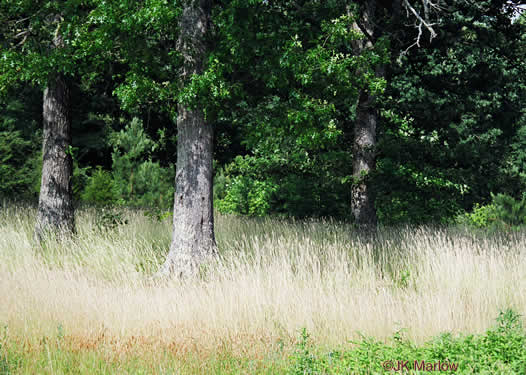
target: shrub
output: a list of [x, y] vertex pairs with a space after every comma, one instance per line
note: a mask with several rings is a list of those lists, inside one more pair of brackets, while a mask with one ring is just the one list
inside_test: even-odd
[[497, 196], [492, 195], [493, 200], [493, 204], [495, 208], [496, 218], [507, 226], [516, 227], [526, 223], [526, 195], [523, 195], [522, 199], [519, 201], [508, 195], [502, 194], [495, 195]]
[[87, 184], [81, 197], [83, 201], [100, 205], [110, 205], [115, 203], [114, 186], [113, 180], [111, 174], [107, 171], [105, 171], [99, 166], [88, 179]]
[[269, 181], [260, 181], [244, 176], [235, 176], [228, 178], [226, 184], [227, 190], [223, 198], [218, 200], [217, 205], [219, 211], [223, 213], [236, 213], [254, 216], [264, 216], [270, 212], [272, 196], [277, 188]]
[[468, 225], [473, 227], [480, 228], [486, 228], [495, 223], [496, 217], [496, 212], [494, 204], [484, 205], [480, 205], [476, 203], [471, 213], [466, 213], [458, 217], [457, 220], [459, 223]]
[[157, 162], [151, 161], [151, 153], [156, 146], [155, 142], [148, 137], [143, 128], [142, 122], [136, 118], [123, 130], [112, 134], [109, 141], [113, 146], [112, 158], [113, 162], [112, 166], [114, 187], [114, 193], [119, 203], [133, 206], [146, 207], [171, 207], [173, 203], [174, 185], [174, 173], [173, 168], [164, 168]]
[[353, 344], [357, 345], [346, 352], [331, 351], [327, 353], [315, 353], [308, 340], [308, 335], [303, 329], [295, 354], [291, 357], [292, 362], [288, 372], [289, 375], [312, 374], [345, 374], [354, 373], [387, 374], [393, 372], [389, 365], [396, 365], [401, 361], [408, 361], [408, 368], [411, 373], [416, 373], [415, 360], [420, 367], [422, 362], [432, 364], [440, 362], [459, 367], [458, 369], [447, 373], [464, 374], [524, 374], [526, 370], [526, 334], [521, 323], [521, 316], [509, 309], [500, 313], [495, 327], [480, 335], [471, 335], [455, 337], [449, 333], [445, 333], [426, 343], [421, 346], [416, 345], [404, 338], [400, 331], [395, 334], [391, 343], [386, 343], [370, 338], [365, 338]]
[[237, 157], [222, 170], [216, 177], [214, 193], [219, 211], [226, 213], [236, 213], [245, 215], [260, 216], [268, 214], [275, 214], [300, 217], [323, 216], [330, 216], [340, 218], [349, 218], [350, 181], [339, 175], [330, 174], [328, 165], [336, 159], [334, 155], [325, 160], [311, 160], [308, 166], [303, 165], [301, 161], [284, 159], [280, 157], [254, 156], [247, 155]]
[[38, 164], [38, 152], [35, 151], [31, 141], [24, 139], [20, 131], [16, 131], [11, 128], [4, 128], [0, 123], [0, 196], [8, 197], [30, 197], [34, 191], [34, 187], [38, 185], [40, 178], [40, 169], [36, 168]]
[[524, 195], [520, 201], [506, 194], [492, 195], [492, 204], [482, 206], [476, 203], [472, 212], [464, 214], [457, 218], [457, 221], [462, 224], [466, 224], [473, 227], [480, 228], [517, 228], [526, 223], [526, 195]]

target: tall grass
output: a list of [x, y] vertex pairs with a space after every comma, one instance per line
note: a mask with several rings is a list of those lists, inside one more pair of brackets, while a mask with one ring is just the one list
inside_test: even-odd
[[363, 235], [344, 224], [320, 220], [298, 222], [274, 219], [251, 219], [219, 215], [216, 220], [217, 238], [221, 256], [218, 261], [203, 268], [201, 278], [193, 280], [175, 280], [155, 285], [150, 278], [166, 255], [171, 237], [170, 219], [158, 223], [137, 210], [123, 212], [128, 222], [108, 230], [97, 225], [97, 209], [78, 211], [76, 236], [62, 241], [48, 240], [42, 248], [33, 241], [34, 209], [20, 206], [5, 206], [0, 213], [0, 329], [5, 326], [11, 339], [29, 343], [58, 334], [79, 350], [99, 345], [124, 348], [138, 343], [155, 351], [164, 348], [176, 353], [202, 355], [224, 350], [257, 358], [280, 349], [285, 353], [292, 347], [300, 329], [305, 327], [318, 346], [338, 346], [363, 334], [384, 340], [403, 328], [408, 339], [420, 343], [442, 332], [482, 332], [492, 326], [500, 309], [511, 308], [520, 313], [526, 312], [526, 235], [523, 231], [504, 234], [474, 234], [461, 229], [412, 227], [380, 230], [376, 235]]

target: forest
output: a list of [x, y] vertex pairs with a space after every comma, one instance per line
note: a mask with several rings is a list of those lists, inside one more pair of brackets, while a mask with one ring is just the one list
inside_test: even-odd
[[[37, 200], [41, 181], [43, 92], [52, 74], [61, 74], [67, 82], [70, 95], [67, 104], [71, 124], [72, 190], [76, 204], [116, 205], [172, 209], [177, 158], [177, 102], [200, 109], [213, 131], [213, 196], [218, 212], [253, 216], [324, 217], [353, 220], [359, 216], [351, 210], [353, 189], [366, 179], [370, 208], [380, 224], [451, 222], [460, 214], [491, 203], [491, 194], [505, 194], [520, 200], [525, 185], [524, 48], [524, 24], [507, 1], [454, 1], [428, 11], [432, 28], [428, 30], [409, 11], [379, 4], [369, 25], [357, 26], [359, 6], [345, 1], [219, 1], [211, 10], [211, 24], [201, 73], [181, 82], [182, 56], [177, 49], [179, 6], [154, 0], [147, 2], [69, 2], [2, 2], [2, 16], [0, 81], [2, 94], [0, 146], [2, 151], [0, 195], [7, 199]], [[368, 145], [356, 144], [355, 128], [366, 112], [377, 123]], [[51, 48], [55, 33], [62, 32], [64, 48]], [[355, 165], [363, 149], [370, 153], [363, 169]], [[55, 11], [63, 18], [59, 21], [48, 18]]]
[[526, 299], [519, 290], [526, 285], [526, 17], [526, 2], [502, 0], [121, 0], [0, 0], [0, 373], [35, 373], [372, 374], [404, 370], [419, 373], [445, 360], [452, 373], [526, 374]]

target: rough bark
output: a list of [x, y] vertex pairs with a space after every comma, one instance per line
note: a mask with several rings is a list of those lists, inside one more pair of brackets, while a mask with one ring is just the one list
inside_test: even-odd
[[376, 130], [378, 118], [378, 112], [375, 107], [375, 98], [365, 90], [360, 93], [357, 109], [357, 115], [354, 132], [353, 157], [353, 173], [354, 181], [352, 193], [352, 213], [356, 223], [360, 225], [370, 226], [374, 227], [377, 221], [373, 190], [368, 179], [369, 175], [375, 168], [376, 160], [375, 156], [376, 136]]
[[[43, 159], [41, 184], [35, 234], [36, 240], [41, 241], [46, 234], [51, 233], [58, 235], [74, 232], [74, 210], [72, 188], [72, 175], [73, 171], [72, 156], [70, 152], [71, 142], [70, 96], [68, 84], [64, 76], [60, 74], [55, 74], [50, 77], [48, 85], [44, 92], [43, 103]], [[63, 48], [63, 42], [60, 32], [60, 27], [58, 27], [54, 38], [54, 48]], [[57, 21], [61, 18], [57, 16]]]
[[[170, 276], [185, 277], [194, 275], [199, 271], [199, 266], [217, 253], [214, 234], [213, 197], [212, 191], [213, 185], [213, 127], [207, 124], [202, 110], [186, 108], [183, 104], [179, 104], [177, 120], [178, 137], [177, 150], [176, 187], [174, 204], [173, 235], [169, 253], [164, 264], [157, 276]], [[207, 53], [206, 36], [209, 28], [210, 8], [210, 0], [193, 0], [184, 2], [180, 25], [180, 36], [176, 47], [184, 59], [184, 63], [182, 76], [183, 82], [193, 75], [201, 73]]]
[[57, 234], [71, 233], [74, 229], [74, 210], [72, 188], [72, 176], [73, 168], [71, 155], [69, 151], [71, 144], [71, 123], [69, 113], [69, 107], [70, 103], [68, 86], [64, 78], [60, 75], [56, 75], [50, 81], [44, 92], [43, 107], [43, 159], [41, 184], [35, 234], [38, 241], [42, 240], [47, 231]]
[[[378, 111], [375, 104], [375, 97], [369, 93], [367, 89], [363, 89], [360, 93], [357, 105], [356, 120], [354, 130], [353, 153], [353, 180], [351, 209], [356, 224], [362, 226], [375, 227], [377, 222], [376, 211], [374, 203], [374, 193], [368, 178], [371, 172], [374, 171], [376, 162], [375, 154], [377, 125], [378, 119]], [[374, 20], [375, 22], [376, 1], [369, 0], [365, 3], [362, 11], [361, 18], [354, 26], [365, 34], [365, 38], [356, 45], [359, 54], [362, 51], [373, 47], [373, 40], [375, 33]], [[383, 74], [383, 67], [377, 67], [377, 75]]]

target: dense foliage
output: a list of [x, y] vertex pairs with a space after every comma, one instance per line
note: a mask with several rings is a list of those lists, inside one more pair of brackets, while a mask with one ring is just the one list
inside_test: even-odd
[[[179, 81], [181, 58], [175, 51], [180, 3], [161, 0], [114, 2], [91, 0], [82, 3], [0, 1], [0, 193], [1, 197], [32, 199], [38, 194], [41, 112], [41, 91], [50, 72], [62, 71], [72, 82], [73, 153], [75, 160], [74, 188], [77, 200], [91, 203], [170, 207], [173, 201], [177, 102], [202, 108], [215, 132], [215, 207], [222, 212], [248, 215], [327, 216], [350, 219], [353, 132], [358, 94], [364, 88], [377, 95], [380, 114], [377, 169], [372, 177], [379, 220], [388, 224], [407, 222], [450, 222], [464, 212], [489, 203], [493, 192], [520, 199], [526, 186], [526, 117], [523, 109], [526, 96], [525, 43], [524, 21], [516, 19], [507, 1], [446, 1], [431, 41], [424, 35], [419, 46], [412, 46], [419, 31], [402, 19], [399, 25], [385, 24], [372, 49], [357, 51], [355, 43], [366, 36], [354, 27], [360, 6], [343, 0], [217, 1], [213, 9], [212, 49], [203, 74], [192, 78], [183, 88]], [[52, 50], [46, 48], [59, 28], [64, 35], [65, 48]], [[385, 78], [373, 74], [379, 63], [386, 66]], [[60, 21], [49, 17], [59, 13]]]
[[443, 20], [440, 35], [425, 48], [412, 50], [401, 58], [400, 64], [393, 64], [392, 74], [384, 103], [384, 133], [381, 138], [378, 187], [379, 191], [377, 204], [383, 216], [390, 221], [406, 218], [419, 223], [430, 216], [436, 220], [453, 216], [456, 211], [470, 209], [476, 201], [480, 203], [490, 201], [490, 194], [499, 192], [519, 196], [524, 187], [518, 171], [523, 168], [520, 158], [521, 129], [525, 123], [523, 106], [525, 95], [524, 66], [521, 62], [524, 55], [524, 31], [519, 23], [512, 24], [502, 10], [503, 3], [486, 1], [473, 6], [458, 2], [456, 11], [448, 14], [448, 18]]

